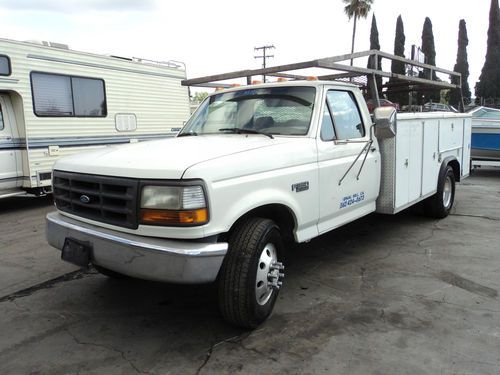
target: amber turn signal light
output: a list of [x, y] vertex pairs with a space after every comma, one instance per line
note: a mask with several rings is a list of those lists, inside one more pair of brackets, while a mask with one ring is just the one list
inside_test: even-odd
[[142, 224], [151, 225], [200, 225], [208, 222], [208, 213], [206, 208], [193, 210], [184, 210], [180, 211], [174, 210], [148, 209], [141, 209], [140, 214], [140, 220]]

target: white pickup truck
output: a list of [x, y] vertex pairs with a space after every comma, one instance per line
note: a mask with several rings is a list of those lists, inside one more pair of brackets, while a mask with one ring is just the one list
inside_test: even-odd
[[455, 183], [469, 174], [470, 115], [450, 113], [427, 113], [397, 114], [393, 108], [376, 108], [373, 121], [361, 92], [355, 85], [327, 81], [293, 81], [238, 87], [213, 93], [203, 102], [176, 138], [120, 146], [68, 157], [57, 161], [53, 172], [54, 195], [57, 212], [47, 215], [47, 235], [49, 243], [62, 251], [62, 259], [84, 266], [92, 264], [103, 274], [178, 283], [202, 283], [217, 282], [222, 316], [233, 324], [254, 329], [271, 313], [284, 277], [283, 257], [288, 241], [304, 242], [363, 216], [376, 212], [393, 214], [421, 201], [429, 215], [440, 218], [447, 216], [454, 202]]

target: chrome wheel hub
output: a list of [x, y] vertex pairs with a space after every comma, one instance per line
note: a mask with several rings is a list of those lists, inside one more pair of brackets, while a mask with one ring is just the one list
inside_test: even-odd
[[450, 177], [448, 176], [447, 176], [444, 184], [443, 193], [443, 204], [445, 208], [449, 208], [450, 204], [451, 204], [452, 194], [452, 182]]
[[281, 287], [284, 274], [283, 272], [284, 268], [283, 264], [277, 261], [277, 250], [273, 243], [268, 243], [262, 250], [257, 268], [255, 290], [256, 300], [259, 305], [263, 305], [268, 302], [274, 290], [277, 290]]

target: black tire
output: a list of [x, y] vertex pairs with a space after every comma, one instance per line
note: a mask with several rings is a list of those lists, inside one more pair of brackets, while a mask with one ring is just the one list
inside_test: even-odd
[[[238, 224], [232, 232], [229, 238], [229, 249], [220, 271], [218, 283], [218, 294], [220, 311], [225, 320], [239, 327], [254, 329], [267, 319], [272, 311], [280, 288], [268, 288], [267, 283], [267, 275], [265, 284], [262, 284], [262, 275], [267, 273], [267, 266], [263, 262], [269, 254], [269, 262], [282, 262], [284, 253], [283, 245], [279, 228], [272, 220], [260, 218], [250, 218]], [[269, 250], [275, 255], [270, 259], [272, 255]]]
[[428, 216], [440, 219], [448, 216], [453, 206], [455, 194], [455, 176], [451, 166], [447, 165], [438, 182], [438, 186], [436, 194], [435, 194], [424, 201], [424, 211]]
[[125, 279], [129, 278], [128, 276], [114, 271], [108, 269], [94, 264], [93, 267], [100, 273], [110, 278], [117, 279]]

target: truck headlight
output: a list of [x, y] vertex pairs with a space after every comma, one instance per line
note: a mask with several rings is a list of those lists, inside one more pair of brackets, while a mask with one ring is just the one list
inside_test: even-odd
[[208, 211], [203, 188], [199, 185], [185, 186], [161, 186], [147, 185], [142, 188], [141, 201], [140, 220], [142, 224], [155, 225], [200, 225], [208, 222]]

